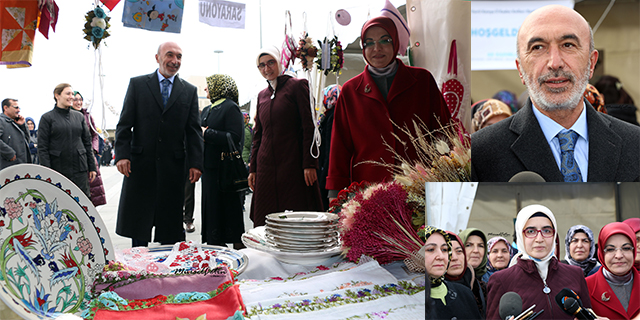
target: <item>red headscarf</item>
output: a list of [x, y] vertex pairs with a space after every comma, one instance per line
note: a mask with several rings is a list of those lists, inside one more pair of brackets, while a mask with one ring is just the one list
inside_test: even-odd
[[361, 32], [361, 46], [363, 51], [363, 55], [366, 61], [370, 64], [365, 55], [364, 50], [365, 50], [364, 45], [365, 35], [368, 29], [375, 27], [379, 27], [383, 29], [388, 33], [391, 38], [393, 42], [393, 51], [396, 56], [399, 50], [399, 38], [398, 34], [397, 29], [394, 22], [390, 18], [383, 16], [378, 16], [367, 21], [363, 26]]
[[[464, 257], [463, 260], [463, 272], [459, 275], [454, 277], [449, 275], [445, 273], [445, 278], [448, 280], [452, 281], [456, 281], [462, 279], [467, 271], [468, 271], [467, 266], [466, 251], [464, 245], [464, 243], [458, 235], [452, 232], [448, 231], [445, 232], [450, 236], [451, 242], [456, 241], [459, 243], [462, 248]], [[453, 253], [453, 244], [452, 242], [451, 249]]]
[[[622, 222], [630, 226], [634, 233], [638, 233], [640, 230], [640, 218], [630, 218], [625, 220]], [[640, 271], [640, 262], [638, 262], [634, 263], [634, 265], [637, 270]], [[636, 255], [637, 253], [637, 246], [636, 248]]]
[[601, 263], [603, 267], [610, 271], [606, 265], [604, 258], [604, 248], [607, 240], [612, 236], [616, 234], [621, 234], [629, 238], [632, 243], [634, 249], [633, 252], [633, 259], [635, 262], [636, 250], [636, 239], [635, 234], [631, 228], [627, 224], [620, 222], [614, 222], [606, 225], [601, 229], [599, 234], [598, 241], [598, 259]]

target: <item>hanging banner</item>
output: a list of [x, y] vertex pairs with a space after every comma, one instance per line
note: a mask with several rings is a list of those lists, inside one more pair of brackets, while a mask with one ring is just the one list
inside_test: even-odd
[[212, 0], [199, 0], [199, 21], [215, 27], [245, 29], [245, 4], [226, 1]]
[[31, 65], [38, 14], [38, 0], [1, 0], [0, 5], [0, 65], [7, 65], [7, 68], [29, 67]]
[[172, 0], [168, 1], [156, 0], [125, 0], [122, 21], [125, 27], [145, 29], [152, 31], [170, 32], [175, 33], [180, 33], [183, 14], [184, 4], [184, 0]]
[[516, 69], [516, 36], [521, 24], [530, 13], [543, 6], [554, 4], [566, 6], [573, 9], [574, 0], [560, 0], [550, 1], [471, 1], [471, 48], [471, 66], [472, 70], [495, 70]]

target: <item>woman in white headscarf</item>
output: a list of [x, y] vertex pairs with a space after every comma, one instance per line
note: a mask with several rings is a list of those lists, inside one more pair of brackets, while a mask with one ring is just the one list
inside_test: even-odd
[[277, 48], [271, 47], [260, 51], [256, 59], [256, 66], [263, 77], [267, 80], [268, 86], [258, 94], [253, 141], [250, 164], [250, 173], [248, 179], [249, 186], [254, 192], [251, 204], [250, 216], [255, 226], [265, 225], [265, 215], [287, 210], [302, 211], [323, 211], [317, 179], [318, 162], [311, 154], [311, 146], [315, 129], [311, 115], [309, 96], [309, 88], [307, 80], [293, 78], [288, 75], [283, 75], [280, 63], [280, 54]]
[[491, 275], [488, 285], [487, 310], [487, 319], [501, 319], [499, 312], [499, 301], [503, 294], [510, 291], [516, 292], [522, 299], [522, 308], [527, 308], [535, 304], [534, 312], [545, 310], [539, 315], [539, 319], [573, 319], [573, 317], [563, 311], [558, 305], [555, 300], [556, 295], [561, 292], [563, 288], [569, 288], [578, 294], [582, 301], [583, 307], [590, 308], [589, 292], [582, 271], [579, 267], [559, 263], [554, 254], [557, 235], [557, 223], [554, 215], [547, 207], [540, 205], [530, 205], [520, 210], [517, 216], [515, 228], [518, 248], [521, 249], [521, 254], [517, 259], [517, 263], [513, 266]]

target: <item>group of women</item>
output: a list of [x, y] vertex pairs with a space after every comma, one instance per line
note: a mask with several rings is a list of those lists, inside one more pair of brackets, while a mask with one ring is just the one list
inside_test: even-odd
[[432, 319], [502, 319], [500, 312], [500, 299], [506, 292], [516, 292], [522, 299], [522, 307], [525, 309], [535, 304], [534, 312], [540, 312], [539, 319], [574, 319], [556, 301], [556, 296], [566, 288], [572, 290], [580, 299], [583, 307], [590, 308], [601, 319], [633, 319], [640, 316], [640, 218], [633, 218], [620, 222], [609, 223], [601, 229], [596, 243], [593, 231], [583, 225], [572, 226], [567, 232], [565, 239], [565, 262], [558, 259], [559, 241], [558, 228], [554, 214], [547, 207], [540, 205], [530, 205], [519, 211], [515, 224], [515, 248], [504, 237], [495, 237], [487, 240], [482, 230], [472, 228], [465, 230], [458, 235], [431, 227], [427, 228], [425, 251], [425, 264], [430, 283], [430, 296], [427, 301], [427, 318]]

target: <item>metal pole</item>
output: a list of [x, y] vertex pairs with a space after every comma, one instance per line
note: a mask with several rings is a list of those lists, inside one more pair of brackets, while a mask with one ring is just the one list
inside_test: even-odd
[[214, 50], [214, 54], [215, 52], [218, 56], [218, 68], [217, 72], [219, 75], [220, 71], [220, 54], [224, 52], [221, 50]]

